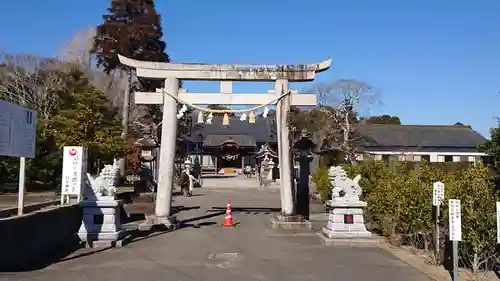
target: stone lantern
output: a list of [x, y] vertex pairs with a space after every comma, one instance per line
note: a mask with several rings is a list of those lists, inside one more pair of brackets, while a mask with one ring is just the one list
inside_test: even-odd
[[142, 162], [151, 162], [155, 160], [156, 158], [155, 152], [155, 148], [159, 147], [159, 144], [149, 134], [145, 134], [142, 138], [138, 139], [135, 144], [141, 151], [141, 155], [140, 157]]
[[267, 143], [264, 145], [262, 145], [258, 152], [254, 156], [259, 162], [259, 183], [261, 187], [268, 187], [271, 182], [275, 180], [275, 174], [279, 174], [275, 170], [275, 163], [273, 159], [277, 159], [278, 155], [271, 149]]
[[140, 155], [141, 165], [146, 167], [150, 170], [152, 179], [150, 179], [153, 183], [157, 178], [157, 170], [158, 164], [156, 160], [157, 149], [159, 145], [155, 139], [149, 134], [144, 134], [143, 138], [138, 139], [135, 144], [140, 151]]
[[298, 182], [296, 190], [296, 213], [304, 217], [304, 219], [309, 220], [309, 185], [310, 163], [313, 158], [312, 154], [312, 150], [315, 146], [314, 142], [311, 141], [307, 132], [303, 130], [301, 134], [301, 138], [295, 143], [293, 147], [293, 151], [296, 152], [296, 158], [299, 163], [299, 171], [295, 171], [298, 177]]

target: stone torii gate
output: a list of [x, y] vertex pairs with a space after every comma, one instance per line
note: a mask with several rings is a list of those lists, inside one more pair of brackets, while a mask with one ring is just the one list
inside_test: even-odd
[[[316, 95], [310, 94], [296, 94], [286, 95], [279, 100], [279, 97], [289, 92], [288, 82], [297, 82], [314, 81], [316, 73], [327, 70], [331, 64], [331, 59], [316, 64], [296, 65], [250, 65], [214, 64], [171, 63], [140, 61], [118, 55], [120, 62], [125, 65], [136, 69], [136, 73], [138, 77], [165, 79], [165, 90], [169, 95], [164, 95], [161, 88], [152, 93], [142, 92], [135, 93], [135, 102], [142, 104], [163, 104], [163, 110], [160, 154], [159, 159], [159, 171], [155, 215], [153, 224], [161, 224], [171, 227], [175, 221], [175, 217], [171, 217], [171, 206], [174, 175], [174, 164], [177, 124], [177, 102], [174, 98], [193, 104], [220, 104], [237, 105], [264, 104], [277, 100], [276, 107], [276, 112], [278, 135], [278, 153], [280, 166], [281, 200], [281, 212], [283, 216], [291, 216], [295, 215], [292, 185], [289, 133], [287, 122], [288, 113], [291, 105], [304, 106], [316, 105]], [[179, 91], [179, 80], [221, 80], [221, 93], [188, 93]], [[274, 82], [276, 88], [267, 94], [232, 94], [232, 81]]]

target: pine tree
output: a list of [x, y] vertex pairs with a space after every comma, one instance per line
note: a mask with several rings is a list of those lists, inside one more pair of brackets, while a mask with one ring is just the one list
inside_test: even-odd
[[163, 62], [170, 62], [169, 56], [165, 53], [166, 43], [162, 40], [163, 34], [160, 15], [156, 12], [155, 7], [154, 0], [111, 0], [111, 5], [108, 9], [109, 14], [103, 15], [104, 23], [98, 26], [93, 48], [93, 52], [97, 57], [97, 62], [98, 66], [102, 66], [107, 73], [117, 69], [129, 70], [126, 67], [120, 64], [117, 55], [120, 54], [127, 57], [139, 60]]

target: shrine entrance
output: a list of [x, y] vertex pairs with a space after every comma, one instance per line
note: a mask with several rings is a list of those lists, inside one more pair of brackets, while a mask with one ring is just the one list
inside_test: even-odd
[[[293, 218], [296, 214], [294, 205], [289, 131], [287, 122], [290, 106], [316, 106], [316, 94], [299, 94], [288, 89], [289, 82], [297, 82], [314, 81], [316, 73], [327, 70], [330, 66], [331, 60], [313, 64], [293, 65], [246, 65], [224, 64], [200, 64], [192, 63], [186, 64], [140, 61], [118, 55], [120, 62], [128, 67], [135, 68], [137, 76], [152, 79], [165, 79], [165, 88], [149, 93], [135, 93], [135, 102], [139, 104], [163, 104], [163, 110], [158, 184], [154, 217], [148, 218], [152, 224], [162, 224], [168, 227], [174, 227], [175, 217], [171, 217], [172, 211], [171, 207], [174, 175], [174, 158], [177, 138], [176, 133], [177, 119], [182, 117], [189, 107], [199, 112], [199, 122], [211, 124], [214, 114], [223, 114], [223, 125], [228, 122], [228, 113], [235, 114], [241, 114], [241, 121], [248, 119], [249, 123], [255, 122], [254, 111], [263, 108], [265, 116], [267, 106], [276, 104], [276, 114], [278, 138], [278, 153], [280, 166], [281, 210], [281, 219]], [[216, 80], [221, 81], [221, 93], [188, 93], [183, 89], [179, 89], [179, 79], [186, 80]], [[232, 94], [232, 81], [239, 81], [262, 82], [270, 81], [275, 83], [274, 90], [264, 94]], [[204, 105], [216, 104], [233, 105], [258, 105], [254, 107], [242, 110], [214, 110], [197, 106], [195, 104]], [[178, 104], [183, 104], [182, 109], [176, 114]]]
[[241, 173], [238, 171], [242, 168], [242, 163], [241, 158], [242, 160], [241, 152], [242, 152], [240, 147], [233, 139], [229, 138], [222, 143], [218, 150], [218, 171], [221, 171], [225, 174]]

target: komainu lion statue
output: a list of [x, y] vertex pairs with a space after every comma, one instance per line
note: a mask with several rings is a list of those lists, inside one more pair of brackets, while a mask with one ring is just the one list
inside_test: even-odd
[[342, 167], [338, 166], [332, 166], [329, 170], [329, 175], [332, 186], [332, 200], [337, 201], [344, 201], [355, 202], [359, 201], [362, 193], [362, 189], [359, 184], [360, 178], [361, 180], [361, 175], [358, 175], [353, 179], [348, 178], [346, 172]]

